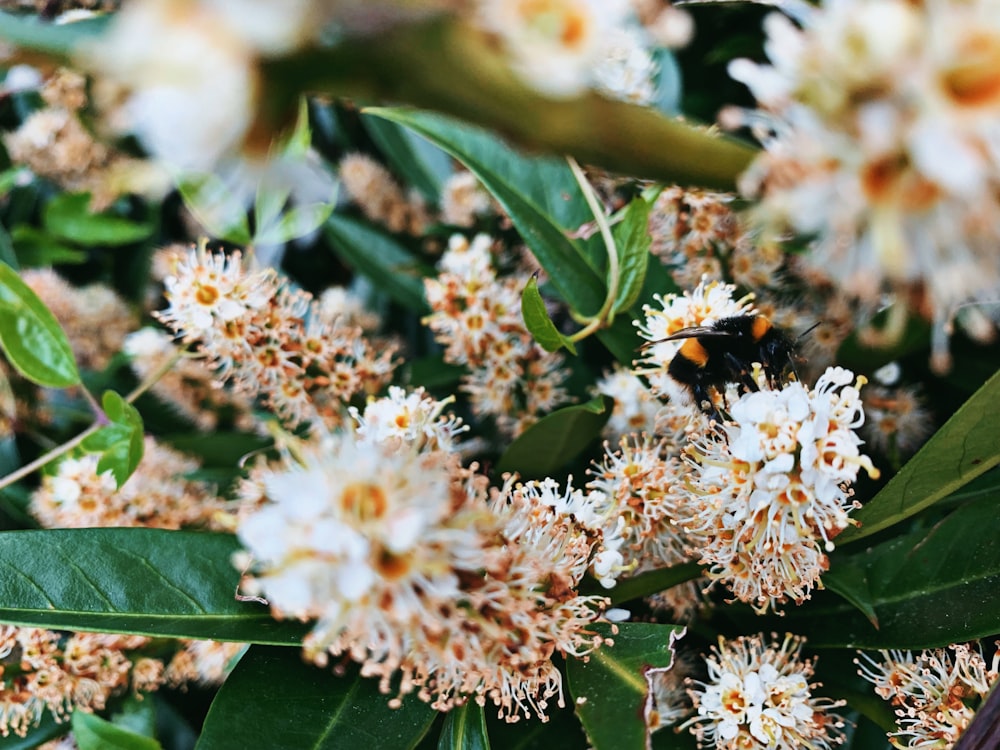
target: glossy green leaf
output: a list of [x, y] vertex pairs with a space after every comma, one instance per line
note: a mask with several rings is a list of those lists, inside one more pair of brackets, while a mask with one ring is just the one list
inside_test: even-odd
[[587, 747], [586, 736], [571, 704], [560, 707], [556, 701], [550, 701], [545, 711], [549, 721], [543, 722], [535, 718], [509, 723], [497, 717], [495, 711], [486, 710], [487, 729], [492, 747], [498, 750], [580, 750]]
[[0, 532], [0, 622], [53, 629], [127, 633], [143, 635], [298, 645], [308, 627], [300, 623], [275, 621], [265, 606], [235, 599], [240, 575], [230, 559], [240, 546], [234, 536], [220, 534], [133, 528], [94, 528], [57, 530]]
[[429, 389], [440, 388], [449, 388], [454, 389], [467, 369], [463, 366], [446, 363], [440, 355], [432, 355], [408, 362], [409, 376], [405, 382], [409, 382], [416, 386], [422, 386]]
[[46, 231], [22, 224], [14, 228], [11, 238], [16, 256], [21, 266], [26, 268], [45, 267], [60, 264], [81, 264], [88, 260], [88, 252], [64, 243]]
[[570, 692], [578, 715], [595, 750], [644, 750], [647, 746], [647, 732], [644, 716], [648, 709], [649, 691], [646, 674], [649, 669], [667, 669], [673, 661], [673, 641], [683, 633], [683, 628], [647, 623], [620, 623], [615, 633], [610, 625], [598, 625], [593, 627], [613, 641], [613, 645], [604, 645], [589, 655], [589, 660], [569, 659], [566, 664]]
[[538, 344], [547, 352], [553, 352], [565, 346], [572, 354], [576, 354], [575, 346], [571, 340], [561, 334], [550, 318], [538, 288], [537, 277], [532, 275], [522, 292], [521, 299], [522, 315], [526, 328]]
[[96, 37], [106, 30], [109, 17], [98, 17], [67, 24], [58, 24], [46, 21], [35, 15], [17, 15], [0, 11], [0, 38], [27, 50], [61, 56], [67, 55], [82, 42]]
[[581, 452], [594, 440], [598, 438], [613, 409], [613, 399], [607, 396], [600, 396], [586, 403], [562, 408], [542, 418], [514, 440], [500, 458], [497, 467], [498, 472], [517, 472], [522, 478], [531, 479], [551, 476]]
[[613, 306], [613, 312], [617, 313], [632, 307], [640, 299], [645, 281], [650, 257], [650, 249], [652, 242], [648, 227], [650, 204], [641, 198], [637, 198], [630, 203], [621, 222], [614, 227], [614, 235], [619, 258], [619, 282], [618, 291]]
[[220, 178], [210, 173], [195, 173], [191, 172], [175, 176], [175, 182], [186, 206], [198, 222], [211, 237], [228, 241], [238, 245], [248, 245], [251, 240], [251, 234], [244, 204], [238, 196], [234, 195]]
[[90, 713], [75, 711], [72, 717], [72, 727], [75, 740], [80, 750], [162, 750], [160, 743], [150, 737], [135, 733]]
[[105, 213], [93, 213], [90, 208], [90, 195], [85, 193], [75, 194], [66, 193], [55, 196], [44, 205], [42, 216], [43, 228], [55, 237], [87, 247], [94, 246], [113, 246], [130, 244], [150, 237], [155, 229], [154, 224], [147, 222], [138, 222]]
[[823, 580], [833, 577], [832, 589], [850, 592], [850, 602], [831, 591], [817, 592], [807, 606], [786, 608], [787, 615], [780, 620], [780, 627], [807, 636], [811, 647], [906, 648], [931, 648], [987, 636], [1000, 632], [1000, 599], [995, 595], [1000, 582], [1000, 536], [996, 532], [996, 498], [988, 496], [956, 510], [935, 526], [887, 541], [863, 552], [847, 555], [842, 551], [831, 558], [831, 570]]
[[439, 203], [442, 186], [452, 171], [449, 156], [397, 124], [375, 116], [363, 114], [361, 118], [365, 128], [390, 165], [405, 181], [409, 185], [419, 190], [425, 199], [434, 204]]
[[446, 716], [438, 744], [438, 750], [490, 750], [490, 743], [486, 727], [484, 709], [474, 701], [470, 700], [464, 705], [449, 712]]
[[[598, 312], [606, 295], [603, 274], [603, 248], [597, 239], [586, 242], [569, 237], [594, 218], [568, 165], [561, 159], [523, 156], [489, 133], [440, 115], [405, 109], [373, 108], [366, 112], [404, 125], [446, 151], [465, 165], [504, 208], [524, 240], [546, 271], [559, 295], [577, 312], [588, 315]], [[629, 321], [622, 320], [597, 335], [621, 362], [632, 362], [637, 336]]]
[[320, 228], [332, 214], [333, 208], [333, 203], [319, 203], [292, 207], [277, 219], [254, 235], [253, 244], [259, 245], [272, 244], [283, 244], [299, 237], [303, 237]]
[[138, 466], [142, 458], [144, 448], [142, 419], [137, 410], [114, 391], [106, 391], [102, 400], [102, 408], [110, 423], [85, 439], [80, 446], [87, 452], [101, 454], [96, 470], [100, 473], [111, 471], [119, 488], [124, 484]]
[[0, 225], [0, 262], [18, 270], [19, 265], [12, 238], [1, 222]]
[[149, 695], [130, 693], [123, 697], [110, 719], [113, 724], [136, 734], [151, 738], [156, 737], [156, 716], [157, 710], [156, 703], [149, 699]]
[[12, 365], [29, 380], [43, 386], [61, 388], [79, 384], [80, 378], [69, 342], [55, 317], [11, 267], [0, 263], [0, 345]]
[[599, 589], [595, 587], [591, 593], [601, 593], [612, 598], [613, 604], [619, 604], [658, 593], [688, 581], [694, 580], [701, 576], [701, 566], [696, 563], [685, 563], [669, 567], [649, 571], [630, 578], [626, 578], [619, 580], [613, 589]]
[[378, 287], [403, 306], [422, 314], [429, 312], [424, 293], [423, 277], [432, 273], [432, 269], [426, 267], [411, 253], [389, 235], [358, 220], [335, 213], [324, 224], [326, 234], [334, 251], [342, 260], [372, 280]]
[[322, 669], [304, 662], [298, 649], [255, 647], [250, 648], [223, 685], [210, 709], [196, 750], [228, 750], [232, 748], [266, 748], [270, 750], [340, 750], [344, 748], [366, 748], [382, 750], [408, 750], [416, 746], [434, 721], [436, 713], [411, 694], [397, 710], [389, 707], [391, 696], [379, 693], [377, 679], [360, 677], [355, 667], [343, 676], [335, 676], [330, 668]]
[[956, 412], [865, 507], [853, 516], [862, 523], [860, 527], [849, 527], [837, 539], [838, 544], [862, 538], [893, 525], [927, 508], [1000, 463], [1000, 420], [996, 416], [997, 405], [1000, 401], [1000, 372], [998, 372]]

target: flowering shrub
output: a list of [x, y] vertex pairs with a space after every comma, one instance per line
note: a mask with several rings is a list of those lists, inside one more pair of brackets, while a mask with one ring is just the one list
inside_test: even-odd
[[1000, 290], [1000, 7], [996, 0], [845, 0], [675, 7], [665, 0], [379, 0], [375, 2], [186, 0], [0, 3], [0, 747], [254, 747], [789, 748], [982, 747], [997, 734], [1000, 547], [996, 543]]

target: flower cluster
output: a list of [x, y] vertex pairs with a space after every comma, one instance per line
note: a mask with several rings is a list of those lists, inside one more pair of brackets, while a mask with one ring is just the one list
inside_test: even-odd
[[378, 351], [357, 328], [323, 316], [321, 307], [304, 291], [294, 291], [272, 269], [246, 270], [238, 253], [228, 256], [210, 253], [201, 247], [177, 265], [174, 274], [165, 280], [168, 307], [156, 315], [187, 343], [194, 341], [221, 381], [227, 382], [238, 392], [261, 395], [273, 410], [292, 425], [308, 422], [338, 424], [343, 420], [345, 403], [356, 394], [374, 393], [388, 381], [395, 366], [393, 346], [384, 346]]
[[801, 604], [829, 565], [825, 553], [833, 550], [832, 540], [850, 523], [848, 513], [855, 505], [848, 488], [863, 467], [872, 477], [878, 475], [869, 458], [859, 452], [860, 439], [854, 433], [865, 420], [859, 389], [864, 380], [841, 368], [830, 368], [811, 390], [794, 381], [780, 390], [762, 390], [744, 395], [730, 407], [731, 419], [717, 430], [704, 432], [685, 447], [687, 470], [674, 515], [706, 569], [710, 580], [726, 582], [738, 599], [764, 611], [790, 599]]
[[994, 656], [992, 666], [987, 666], [982, 654], [966, 645], [953, 645], [946, 649], [925, 650], [916, 655], [908, 651], [880, 651], [881, 662], [864, 653], [856, 661], [860, 675], [875, 685], [875, 692], [896, 707], [899, 730], [889, 735], [893, 745], [900, 748], [951, 748], [973, 718], [976, 709], [997, 682], [1000, 654]]
[[[744, 193], [759, 199], [753, 215], [768, 231], [781, 232], [787, 227], [816, 237], [809, 260], [830, 275], [843, 290], [874, 303], [886, 289], [899, 293], [899, 302], [926, 316], [934, 323], [934, 363], [947, 366], [947, 332], [960, 304], [995, 299], [1000, 295], [1000, 272], [995, 249], [1000, 238], [1000, 162], [995, 125], [1000, 107], [1000, 84], [995, 72], [1000, 53], [1000, 16], [996, 0], [959, 0], [915, 5], [897, 0], [848, 0], [802, 9], [801, 30], [782, 15], [769, 15], [765, 25], [770, 66], [739, 59], [730, 64], [731, 75], [749, 86], [761, 108], [750, 112], [728, 111], [727, 124], [752, 126], [767, 148], [741, 180]], [[985, 315], [995, 307], [965, 307], [958, 317], [972, 336], [986, 340], [995, 332]]]
[[803, 640], [787, 634], [780, 643], [776, 637], [768, 644], [759, 635], [728, 640], [721, 638], [706, 661], [709, 675], [705, 681], [692, 680], [689, 690], [697, 715], [681, 726], [691, 729], [701, 747], [723, 750], [793, 750], [804, 747], [828, 749], [843, 742], [843, 721], [827, 712], [845, 703], [814, 696], [811, 691], [819, 685], [808, 682], [813, 674], [813, 663], [799, 659]]
[[130, 688], [137, 693], [155, 691], [165, 684], [180, 686], [193, 682], [204, 684], [220, 684], [228, 672], [234, 657], [246, 646], [211, 642], [186, 642], [166, 666], [161, 658], [144, 655], [152, 640], [141, 636], [86, 633], [62, 633], [43, 629], [0, 626], [0, 734], [5, 737], [12, 732], [23, 737], [48, 711], [57, 722], [66, 722], [74, 710], [90, 711], [103, 710], [111, 696]]
[[405, 193], [385, 167], [370, 157], [359, 153], [346, 155], [340, 162], [338, 172], [343, 188], [351, 200], [358, 205], [369, 220], [385, 225], [391, 232], [421, 235], [429, 223], [428, 211], [418, 192], [412, 191]]
[[43, 477], [40, 487], [31, 496], [30, 511], [45, 528], [121, 527], [144, 527], [178, 529], [183, 527], [211, 525], [214, 515], [224, 509], [224, 504], [216, 496], [213, 488], [203, 482], [190, 479], [186, 476], [201, 467], [199, 462], [159, 443], [148, 435], [144, 443], [144, 457], [133, 474], [119, 490], [110, 470], [98, 473], [99, 455], [89, 454], [62, 460], [54, 472]]
[[463, 376], [462, 387], [470, 396], [474, 413], [479, 416], [492, 416], [505, 434], [516, 437], [542, 414], [565, 402], [568, 398], [561, 385], [567, 375], [562, 354], [545, 352], [528, 333], [521, 316], [520, 291], [523, 282], [515, 278], [499, 278], [493, 264], [491, 252], [492, 239], [480, 234], [471, 242], [459, 235], [454, 235], [439, 263], [441, 272], [437, 278], [425, 280], [426, 297], [433, 312], [423, 320], [444, 346], [446, 361], [467, 366], [471, 372]]
[[125, 302], [110, 288], [102, 284], [92, 284], [78, 288], [72, 286], [61, 276], [51, 269], [29, 269], [22, 274], [23, 281], [33, 290], [52, 312], [66, 333], [78, 364], [86, 369], [101, 370], [107, 366], [114, 354], [121, 350], [124, 338], [136, 325], [136, 317]]
[[[252, 480], [263, 496], [256, 509], [243, 515], [237, 532], [246, 549], [235, 562], [247, 571], [242, 589], [267, 598], [275, 616], [317, 619], [305, 643], [307, 657], [323, 665], [332, 656], [345, 655], [362, 664], [362, 674], [379, 677], [384, 692], [401, 672], [400, 694], [413, 692], [443, 711], [473, 696], [481, 703], [491, 700], [510, 721], [533, 714], [544, 717], [548, 698], [563, 700], [560, 673], [551, 660], [555, 653], [582, 656], [600, 644], [600, 637], [586, 627], [597, 619], [607, 600], [575, 593], [587, 567], [605, 551], [597, 519], [587, 515], [584, 494], [550, 481], [516, 486], [511, 480], [488, 498], [486, 478], [460, 466], [456, 455], [439, 449], [455, 432], [455, 420], [441, 415], [442, 403], [398, 392], [355, 417], [362, 423], [359, 434], [336, 434], [292, 451], [297, 458], [255, 470]], [[388, 412], [403, 418], [385, 422]]]
[[610, 441], [615, 442], [628, 434], [656, 434], [657, 418], [661, 410], [661, 404], [653, 395], [639, 377], [620, 365], [616, 365], [611, 371], [606, 373], [595, 385], [596, 393], [607, 395], [614, 399], [613, 411], [603, 430], [604, 437]]
[[184, 355], [168, 333], [154, 327], [145, 327], [128, 335], [125, 339], [122, 351], [129, 356], [132, 370], [143, 380], [150, 379], [163, 372], [149, 390], [166, 406], [192, 422], [200, 429], [206, 431], [215, 429], [223, 421], [230, 420], [237, 429], [252, 430], [258, 425], [252, 411], [253, 404], [248, 394], [218, 387], [213, 372], [199, 359]]

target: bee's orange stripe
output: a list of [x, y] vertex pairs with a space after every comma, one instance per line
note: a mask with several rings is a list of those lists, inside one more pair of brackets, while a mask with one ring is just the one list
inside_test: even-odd
[[678, 355], [682, 356], [699, 367], [703, 367], [707, 364], [709, 357], [708, 353], [697, 338], [691, 338], [686, 340], [679, 350]]

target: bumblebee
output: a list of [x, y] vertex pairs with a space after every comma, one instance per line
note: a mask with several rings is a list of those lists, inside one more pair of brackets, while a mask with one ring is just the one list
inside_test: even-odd
[[709, 325], [686, 328], [660, 341], [685, 340], [669, 364], [668, 373], [674, 380], [688, 388], [699, 408], [718, 421], [722, 421], [722, 415], [715, 405], [712, 391], [723, 392], [727, 384], [734, 383], [747, 391], [760, 390], [752, 375], [754, 363], [759, 363], [769, 385], [776, 388], [780, 387], [788, 370], [794, 370], [794, 342], [773, 324], [767, 317], [757, 314], [743, 314], [720, 319]]

